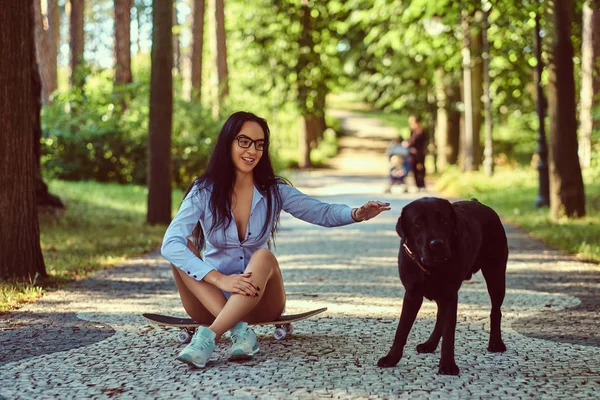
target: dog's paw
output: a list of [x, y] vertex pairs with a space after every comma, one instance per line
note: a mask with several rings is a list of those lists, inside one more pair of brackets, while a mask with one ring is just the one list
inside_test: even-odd
[[459, 375], [459, 368], [454, 362], [446, 364], [442, 365], [441, 364], [438, 370], [438, 374], [443, 375], [455, 375], [453, 376]]
[[505, 345], [502, 340], [499, 340], [494, 342], [490, 341], [487, 349], [489, 352], [505, 352], [507, 349]]
[[418, 345], [417, 344], [416, 351], [419, 353], [432, 353], [436, 350], [437, 346], [437, 343], [432, 343], [428, 341], [425, 342]]
[[389, 354], [384, 357], [378, 360], [377, 366], [383, 368], [387, 368], [396, 366], [399, 361], [401, 357], [394, 357]]

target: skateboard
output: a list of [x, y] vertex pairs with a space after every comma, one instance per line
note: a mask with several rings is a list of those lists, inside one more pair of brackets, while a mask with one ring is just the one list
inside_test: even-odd
[[[209, 326], [204, 324], [200, 324], [190, 318], [182, 318], [158, 314], [148, 313], [143, 313], [143, 317], [156, 324], [163, 327], [176, 327], [180, 329], [176, 337], [179, 342], [184, 343], [189, 343], [193, 334], [198, 326]], [[321, 308], [302, 313], [283, 315], [274, 321], [250, 323], [251, 326], [268, 325], [275, 325], [274, 338], [278, 340], [283, 340], [288, 335], [292, 334], [293, 330], [292, 323], [312, 317], [321, 313], [325, 312], [328, 308]]]

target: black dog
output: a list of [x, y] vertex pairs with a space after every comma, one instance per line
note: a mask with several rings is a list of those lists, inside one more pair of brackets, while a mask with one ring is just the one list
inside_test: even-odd
[[438, 309], [434, 330], [427, 341], [417, 346], [417, 353], [434, 353], [441, 338], [443, 338], [438, 374], [459, 375], [459, 369], [455, 363], [454, 350], [458, 292], [463, 280], [468, 280], [481, 268], [491, 300], [491, 326], [488, 348], [489, 352], [504, 352], [506, 348], [501, 337], [501, 307], [505, 294], [505, 275], [508, 256], [507, 238], [500, 219], [495, 211], [475, 200], [452, 203], [444, 199], [428, 197], [416, 200], [404, 207], [395, 229], [401, 238], [398, 260], [400, 278], [405, 288], [405, 293], [399, 322], [392, 347], [387, 355], [378, 361], [378, 367], [393, 367], [400, 361], [410, 331], [425, 297], [436, 302]]

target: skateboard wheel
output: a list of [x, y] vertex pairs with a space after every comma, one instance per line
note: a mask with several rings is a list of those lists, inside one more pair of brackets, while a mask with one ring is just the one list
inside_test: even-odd
[[287, 334], [292, 334], [294, 330], [293, 325], [289, 324], [286, 324], [284, 327], [285, 330]]
[[274, 334], [274, 338], [277, 340], [283, 340], [286, 336], [286, 329], [282, 328], [283, 327], [279, 327], [275, 329]]
[[177, 338], [179, 342], [185, 344], [190, 342], [191, 341], [191, 337], [192, 335], [186, 330], [182, 330], [177, 334]]

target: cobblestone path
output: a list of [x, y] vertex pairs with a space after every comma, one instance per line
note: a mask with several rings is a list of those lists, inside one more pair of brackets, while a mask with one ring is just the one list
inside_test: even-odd
[[283, 272], [288, 299], [287, 312], [300, 312], [319, 307], [328, 307], [326, 314], [294, 324], [295, 334], [283, 341], [272, 339], [273, 327], [257, 327], [261, 352], [251, 361], [240, 363], [227, 362], [228, 340], [221, 342], [206, 369], [194, 370], [174, 359], [181, 346], [174, 339], [177, 330], [156, 328], [141, 317], [142, 312], [158, 312], [184, 316], [167, 263], [156, 253], [92, 275], [0, 319], [0, 396], [7, 399], [88, 398], [150, 399], [154, 398], [317, 399], [325, 398], [364, 399], [532, 398], [539, 399], [574, 398], [598, 398], [600, 387], [600, 341], [596, 322], [599, 274], [597, 265], [583, 263], [548, 249], [512, 226], [507, 226], [510, 248], [506, 298], [503, 309], [503, 335], [508, 351], [497, 355], [486, 351], [489, 322], [489, 298], [480, 272], [460, 290], [456, 344], [457, 365], [462, 369], [459, 377], [436, 375], [439, 352], [420, 356], [414, 349], [432, 331], [435, 315], [435, 304], [426, 300], [409, 338], [404, 357], [395, 368], [379, 369], [375, 362], [388, 351], [396, 328], [404, 291], [397, 274], [398, 239], [394, 227], [402, 206], [424, 193], [381, 194], [386, 181], [383, 175], [324, 170], [292, 176], [292, 182], [304, 191], [325, 201], [358, 206], [371, 199], [389, 200], [393, 210], [373, 220], [340, 228], [329, 229], [313, 226], [283, 214], [275, 251]]

